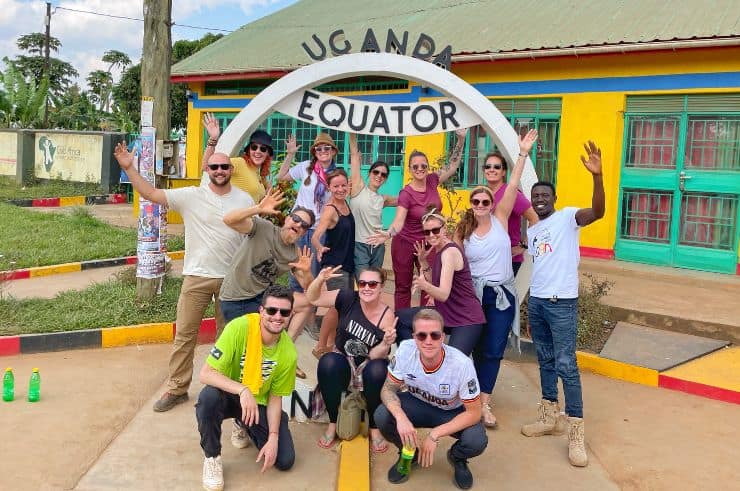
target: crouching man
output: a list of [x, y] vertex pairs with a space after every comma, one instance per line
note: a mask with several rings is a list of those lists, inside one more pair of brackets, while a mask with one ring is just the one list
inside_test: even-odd
[[293, 297], [289, 288], [274, 284], [264, 291], [259, 312], [239, 317], [228, 323], [209, 354], [200, 373], [200, 380], [204, 385], [195, 408], [204, 456], [203, 485], [206, 490], [222, 490], [224, 485], [221, 457], [221, 430], [223, 419], [236, 418], [259, 450], [257, 461], [263, 461], [262, 472], [274, 466], [280, 470], [289, 470], [295, 461], [295, 451], [288, 425], [288, 416], [282, 409], [282, 397], [291, 395], [294, 388], [297, 351], [289, 336], [285, 331], [292, 313]]
[[[460, 489], [467, 489], [473, 486], [473, 476], [467, 465], [467, 460], [483, 453], [487, 445], [487, 435], [481, 423], [481, 406], [479, 386], [474, 366], [471, 360], [460, 351], [444, 344], [444, 323], [440, 313], [430, 309], [422, 309], [413, 318], [413, 340], [402, 341], [388, 366], [388, 376], [381, 392], [382, 405], [375, 411], [375, 421], [383, 436], [398, 447], [400, 460], [400, 449], [405, 446], [417, 449], [414, 462], [418, 461], [424, 468], [432, 465], [440, 437], [451, 436], [458, 440], [447, 452], [447, 459], [454, 469], [454, 482]], [[388, 471], [389, 482], [397, 484], [406, 481], [409, 477], [397, 471], [398, 460]], [[426, 437], [422, 441], [417, 434], [416, 427], [431, 428]], [[398, 393], [404, 383], [409, 391]]]

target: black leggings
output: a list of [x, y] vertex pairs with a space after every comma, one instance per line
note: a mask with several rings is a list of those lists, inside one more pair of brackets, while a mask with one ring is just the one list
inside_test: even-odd
[[[322, 356], [319, 361], [317, 371], [318, 383], [331, 423], [336, 423], [342, 394], [349, 387], [351, 376], [351, 368], [346, 356], [335, 352], [329, 352]], [[367, 409], [369, 417], [369, 428], [376, 428], [374, 420], [374, 412], [381, 403], [380, 392], [387, 376], [388, 359], [376, 359], [368, 361], [362, 371], [363, 395], [367, 404]]]

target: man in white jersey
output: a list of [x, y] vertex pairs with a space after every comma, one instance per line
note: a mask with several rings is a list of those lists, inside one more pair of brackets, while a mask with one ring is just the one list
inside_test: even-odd
[[[400, 460], [400, 449], [404, 446], [418, 449], [413, 461], [418, 460], [422, 467], [432, 466], [435, 452], [441, 437], [451, 436], [459, 440], [447, 451], [447, 459], [454, 469], [454, 482], [460, 489], [469, 489], [473, 484], [473, 477], [466, 460], [482, 454], [488, 443], [486, 432], [481, 423], [481, 407], [479, 386], [474, 366], [471, 360], [460, 351], [444, 344], [444, 321], [437, 311], [430, 309], [422, 309], [413, 318], [413, 340], [402, 341], [388, 366], [388, 376], [381, 392], [382, 405], [375, 411], [375, 421], [383, 436], [398, 447]], [[398, 484], [406, 481], [409, 477], [398, 472], [396, 463], [388, 470], [388, 478], [391, 483]], [[424, 440], [418, 439], [416, 427], [431, 428]], [[404, 384], [407, 392], [398, 392]]]
[[593, 178], [592, 208], [579, 209], [570, 206], [555, 212], [556, 196], [554, 186], [548, 182], [538, 182], [531, 189], [531, 201], [540, 221], [528, 228], [529, 252], [533, 257], [533, 268], [528, 305], [528, 317], [539, 363], [542, 392], [538, 421], [522, 426], [521, 432], [527, 436], [560, 435], [566, 430], [566, 421], [560, 417], [557, 380], [560, 376], [563, 385], [568, 428], [570, 463], [575, 466], [586, 466], [588, 462], [585, 446], [581, 382], [576, 359], [577, 311], [578, 294], [579, 232], [581, 228], [603, 217], [605, 212], [605, 199], [602, 175], [601, 150], [590, 140], [584, 147], [588, 156], [580, 158]]
[[156, 189], [137, 172], [133, 165], [135, 156], [128, 151], [124, 143], [120, 143], [115, 147], [114, 156], [129, 178], [133, 188], [145, 199], [166, 206], [182, 215], [185, 227], [185, 256], [183, 270], [183, 282], [177, 305], [176, 332], [169, 364], [168, 389], [154, 405], [154, 411], [165, 412], [188, 399], [187, 392], [192, 379], [194, 351], [201, 322], [206, 309], [215, 295], [216, 301], [216, 321], [219, 334], [225, 325], [218, 299], [220, 287], [244, 235], [226, 225], [223, 220], [225, 214], [233, 210], [253, 206], [254, 202], [250, 195], [230, 184], [232, 165], [228, 155], [216, 152], [210, 156], [206, 167], [210, 180], [209, 186], [196, 186], [174, 189]]

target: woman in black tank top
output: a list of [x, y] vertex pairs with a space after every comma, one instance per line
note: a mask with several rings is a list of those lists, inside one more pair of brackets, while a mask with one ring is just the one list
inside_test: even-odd
[[334, 268], [324, 268], [306, 291], [306, 296], [313, 305], [321, 307], [335, 307], [339, 314], [336, 342], [332, 352], [326, 353], [320, 358], [317, 371], [318, 384], [330, 419], [329, 426], [317, 443], [322, 448], [332, 448], [336, 439], [336, 424], [341, 395], [351, 386], [362, 385], [362, 393], [367, 403], [372, 451], [383, 452], [389, 448], [376, 426], [373, 417], [375, 409], [380, 405], [380, 392], [386, 377], [389, 351], [396, 338], [395, 327], [396, 320], [390, 307], [382, 302], [380, 298], [385, 280], [385, 272], [373, 267], [363, 271], [358, 279], [359, 289], [324, 290], [324, 284], [337, 274], [338, 266]]

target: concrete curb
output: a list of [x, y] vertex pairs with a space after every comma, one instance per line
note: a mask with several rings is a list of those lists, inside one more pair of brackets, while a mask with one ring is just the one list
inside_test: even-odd
[[[100, 259], [46, 266], [35, 267], [6, 271], [0, 271], [0, 279], [9, 280], [18, 280], [64, 273], [75, 272], [92, 269], [117, 266], [137, 263], [137, 256], [127, 256], [118, 258]], [[172, 259], [184, 259], [184, 251], [173, 251], [166, 254]]]
[[119, 204], [128, 202], [127, 195], [122, 193], [110, 194], [82, 196], [57, 197], [29, 199], [15, 199], [6, 201], [10, 204], [21, 207], [55, 207], [78, 206], [101, 204]]

